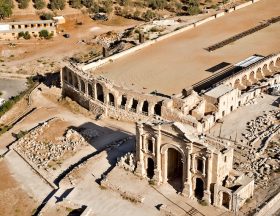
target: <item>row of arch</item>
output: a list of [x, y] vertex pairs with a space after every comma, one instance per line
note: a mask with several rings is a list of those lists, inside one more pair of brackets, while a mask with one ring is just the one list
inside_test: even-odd
[[63, 72], [63, 80], [73, 87], [77, 90], [90, 97], [91, 99], [96, 100], [106, 105], [116, 107], [130, 111], [136, 113], [140, 113], [147, 116], [150, 115], [156, 115], [161, 116], [162, 112], [162, 101], [159, 101], [155, 104], [146, 100], [142, 101], [125, 94], [117, 96], [103, 87], [103, 85], [99, 83], [88, 83], [81, 79], [75, 74], [66, 68]]
[[264, 79], [264, 78], [272, 76], [275, 74], [280, 72], [280, 57], [279, 57], [275, 60], [276, 61], [272, 60], [268, 63], [266, 63], [262, 66], [258, 67], [254, 70], [249, 71], [241, 76], [238, 76], [230, 82], [231, 86], [234, 88], [238, 88], [239, 90], [243, 90], [255, 84], [259, 81]]

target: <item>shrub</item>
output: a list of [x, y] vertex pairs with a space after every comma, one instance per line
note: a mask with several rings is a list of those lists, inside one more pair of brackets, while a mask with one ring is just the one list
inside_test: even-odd
[[59, 10], [63, 10], [65, 7], [65, 0], [50, 0], [50, 1], [49, 5], [52, 10], [56, 10], [55, 9]]
[[40, 19], [43, 20], [51, 20], [53, 17], [54, 16], [53, 13], [43, 13], [40, 15]]
[[47, 39], [51, 39], [53, 37], [53, 33], [49, 33], [48, 30], [41, 30], [39, 33], [39, 37], [42, 38]]
[[19, 32], [18, 37], [18, 38], [22, 38], [21, 37], [27, 40], [28, 40], [32, 37], [31, 36], [28, 31], [24, 32]]
[[19, 139], [26, 135], [28, 132], [29, 131], [21, 131], [15, 135], [16, 139]]
[[0, 19], [3, 19], [12, 15], [13, 1], [11, 0], [0, 0]]
[[18, 7], [21, 9], [26, 9], [28, 7], [29, 3], [30, 0], [18, 0]]
[[40, 10], [46, 7], [46, 4], [44, 0], [34, 0], [34, 5], [35, 9]]
[[149, 21], [155, 18], [156, 18], [156, 14], [152, 11], [151, 10], [147, 10], [145, 13], [144, 12], [142, 16], [144, 20]]
[[73, 8], [79, 9], [83, 7], [82, 6], [81, 0], [69, 0], [69, 5]]

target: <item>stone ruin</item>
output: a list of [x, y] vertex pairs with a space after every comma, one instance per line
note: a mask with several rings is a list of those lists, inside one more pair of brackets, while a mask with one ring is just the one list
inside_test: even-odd
[[50, 165], [50, 162], [58, 162], [63, 156], [67, 152], [74, 152], [82, 145], [86, 143], [86, 141], [84, 137], [76, 131], [72, 129], [67, 130], [66, 134], [62, 137], [56, 138], [57, 142], [55, 143], [51, 141], [38, 141], [38, 139], [43, 133], [46, 130], [51, 126], [46, 121], [43, 125], [36, 128], [26, 135], [20, 139], [16, 144], [14, 148], [16, 151], [22, 155], [28, 160], [34, 164], [39, 168], [48, 169]]

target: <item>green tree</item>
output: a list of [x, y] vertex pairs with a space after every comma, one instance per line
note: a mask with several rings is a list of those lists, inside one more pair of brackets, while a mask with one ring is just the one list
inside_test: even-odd
[[69, 0], [69, 5], [73, 8], [80, 9], [82, 6], [81, 0]]
[[21, 9], [26, 9], [28, 7], [29, 3], [30, 0], [18, 0], [18, 7]]
[[43, 0], [34, 0], [34, 8], [38, 10], [40, 10], [46, 7], [46, 2]]
[[57, 9], [58, 10], [63, 10], [65, 7], [65, 0], [50, 0], [50, 8], [53, 10]]
[[53, 18], [54, 14], [52, 13], [45, 13], [45, 12], [41, 14], [40, 17], [41, 20], [51, 20]]
[[39, 33], [39, 37], [42, 38], [47, 39], [51, 39], [53, 36], [53, 34], [48, 32], [47, 30], [41, 30]]
[[82, 0], [81, 2], [85, 7], [89, 8], [93, 6], [95, 2], [92, 0]]
[[0, 19], [3, 19], [12, 15], [12, 12], [13, 4], [12, 0], [0, 0]]

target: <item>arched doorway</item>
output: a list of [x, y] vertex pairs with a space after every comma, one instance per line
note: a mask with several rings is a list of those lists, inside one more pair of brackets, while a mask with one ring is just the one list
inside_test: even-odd
[[148, 105], [149, 107], [148, 101], [144, 101], [143, 103], [142, 110], [143, 113], [148, 114]]
[[161, 112], [162, 102], [158, 102], [155, 106], [154, 109], [154, 113], [159, 116], [161, 116]]
[[147, 171], [146, 169], [147, 173], [147, 177], [151, 179], [153, 178], [154, 174], [154, 160], [152, 158], [148, 158], [147, 161]]
[[183, 165], [182, 156], [180, 152], [173, 148], [169, 148], [168, 151], [168, 162], [167, 173], [168, 183], [172, 185], [174, 189], [175, 189], [178, 191], [182, 191], [183, 187], [183, 178], [182, 180], [183, 172]]
[[229, 206], [230, 202], [230, 195], [228, 193], [224, 192], [222, 194], [222, 206], [223, 206], [228, 209], [229, 209], [230, 205]]
[[200, 200], [203, 198], [204, 194], [204, 183], [202, 179], [198, 178], [196, 178], [195, 187], [195, 197]]
[[91, 84], [88, 84], [88, 94], [92, 99], [94, 97], [93, 93], [93, 89]]
[[280, 58], [277, 58], [276, 62], [275, 63], [276, 66], [279, 67], [280, 67]]
[[101, 84], [97, 83], [96, 85], [97, 97], [98, 100], [104, 103], [104, 99], [103, 86], [102, 88]]
[[115, 100], [114, 99], [114, 95], [111, 93], [109, 93], [109, 104], [112, 106], [114, 106]]
[[234, 88], [237, 88], [241, 90], [241, 86], [240, 88], [241, 84], [241, 83], [239, 79], [236, 79], [234, 84]]
[[85, 84], [83, 80], [80, 80], [80, 84], [81, 86], [80, 87], [82, 92], [85, 93]]

